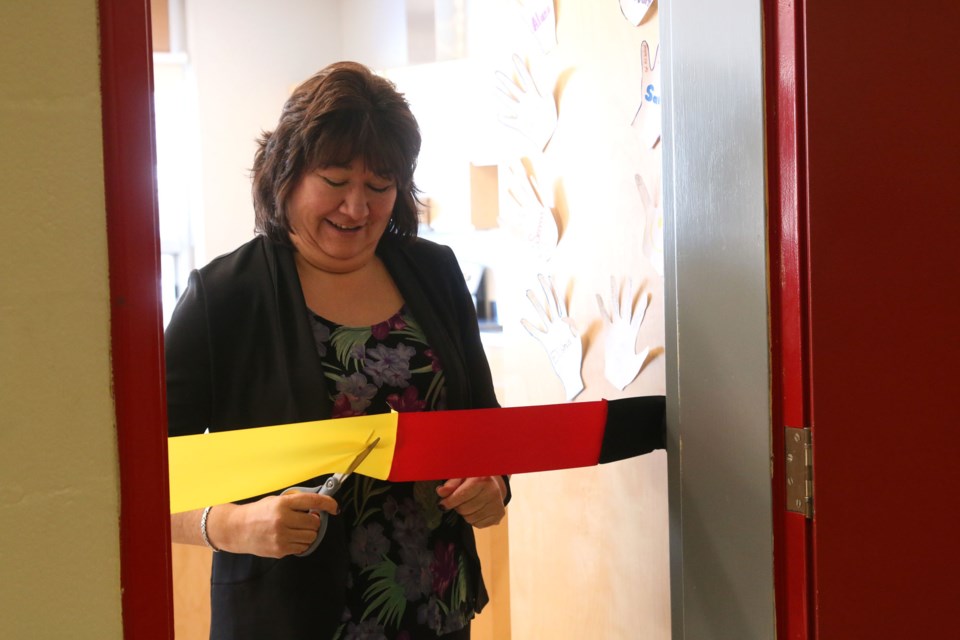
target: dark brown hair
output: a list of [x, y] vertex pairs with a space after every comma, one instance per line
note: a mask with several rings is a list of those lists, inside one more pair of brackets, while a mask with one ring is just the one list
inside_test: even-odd
[[276, 129], [272, 132], [264, 132], [259, 139], [252, 172], [256, 231], [278, 242], [289, 245], [290, 226], [286, 211], [286, 201], [304, 174], [319, 167], [348, 164], [355, 158], [362, 158], [367, 167], [376, 174], [396, 180], [397, 198], [386, 232], [402, 238], [411, 238], [417, 235], [417, 191], [413, 178], [421, 143], [419, 128], [406, 100], [389, 80], [376, 75], [363, 65], [353, 62], [337, 62], [326, 67], [296, 88], [284, 106]]

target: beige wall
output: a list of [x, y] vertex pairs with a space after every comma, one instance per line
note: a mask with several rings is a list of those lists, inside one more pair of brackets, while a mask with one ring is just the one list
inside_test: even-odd
[[[556, 252], [545, 269], [555, 277], [559, 294], [566, 295], [570, 315], [583, 337], [584, 356], [582, 374], [585, 388], [575, 402], [664, 393], [664, 282], [644, 252], [644, 234], [655, 212], [644, 208], [633, 175], [640, 174], [654, 197], [660, 190], [661, 146], [645, 149], [639, 127], [630, 125], [643, 93], [640, 45], [647, 40], [652, 56], [660, 39], [655, 11], [638, 28], [625, 21], [615, 1], [558, 0], [557, 47], [541, 63], [543, 78], [552, 77], [560, 115], [557, 130], [542, 157], [531, 158], [543, 183], [543, 176], [552, 176], [559, 212], [566, 225]], [[515, 476], [513, 483], [514, 498], [510, 508], [509, 553], [512, 635], [515, 640], [532, 638], [571, 639], [586, 638], [663, 640], [670, 637], [669, 553], [666, 455], [659, 452], [599, 467]], [[599, 293], [609, 305], [611, 275], [620, 282], [628, 276], [651, 300], [636, 347], [651, 346], [651, 354], [639, 376], [620, 392], [604, 376], [606, 328], [595, 297]], [[562, 385], [553, 373], [546, 351], [526, 334], [515, 317], [505, 319], [501, 359], [494, 358], [494, 373], [505, 405], [528, 405], [565, 402]], [[537, 317], [523, 296], [527, 288], [544, 298], [530, 269], [498, 279], [500, 300], [533, 321]]]
[[108, 282], [102, 160], [97, 1], [91, 0], [36, 3], [0, 2], [0, 140], [0, 207], [3, 229], [0, 239], [0, 483], [0, 618], [4, 638], [121, 638], [118, 469], [111, 385]]

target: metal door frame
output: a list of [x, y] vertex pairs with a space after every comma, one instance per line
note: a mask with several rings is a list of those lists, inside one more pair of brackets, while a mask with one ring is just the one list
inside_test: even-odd
[[771, 484], [771, 428], [764, 130], [762, 3], [755, 1], [668, 0], [661, 5], [664, 175], [664, 211], [666, 218], [666, 326], [672, 621], [674, 638], [775, 638], [773, 523]]

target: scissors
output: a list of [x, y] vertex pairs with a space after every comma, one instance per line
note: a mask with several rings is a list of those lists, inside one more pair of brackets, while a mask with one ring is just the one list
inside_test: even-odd
[[[358, 453], [345, 472], [332, 474], [320, 487], [292, 487], [283, 491], [281, 495], [293, 492], [316, 493], [321, 495], [332, 496], [336, 494], [344, 482], [374, 449], [380, 441], [379, 436]], [[310, 555], [315, 551], [324, 537], [328, 524], [329, 514], [324, 511], [310, 509], [309, 512], [317, 514], [321, 520], [315, 541], [304, 551], [296, 556], [300, 557]]]

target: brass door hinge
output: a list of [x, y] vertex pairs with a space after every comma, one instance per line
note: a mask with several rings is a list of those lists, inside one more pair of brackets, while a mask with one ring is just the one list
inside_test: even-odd
[[786, 507], [788, 511], [804, 514], [808, 518], [812, 518], [814, 513], [813, 490], [813, 461], [812, 438], [810, 428], [798, 428], [786, 427], [785, 445]]

